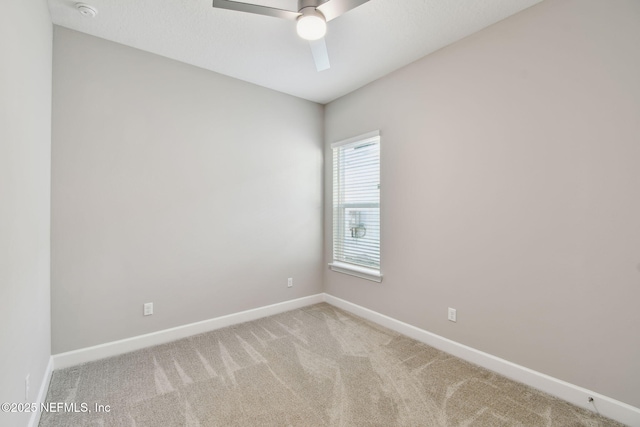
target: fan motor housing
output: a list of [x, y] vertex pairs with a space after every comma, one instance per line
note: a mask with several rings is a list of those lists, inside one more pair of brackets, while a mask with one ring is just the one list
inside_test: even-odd
[[316, 8], [327, 1], [329, 0], [298, 0], [298, 12], [302, 11], [302, 9], [310, 7]]

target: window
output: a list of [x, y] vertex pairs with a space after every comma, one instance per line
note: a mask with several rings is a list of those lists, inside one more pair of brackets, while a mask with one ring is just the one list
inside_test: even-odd
[[333, 154], [333, 261], [330, 265], [332, 270], [380, 282], [382, 277], [380, 270], [380, 141], [379, 130], [332, 144]]

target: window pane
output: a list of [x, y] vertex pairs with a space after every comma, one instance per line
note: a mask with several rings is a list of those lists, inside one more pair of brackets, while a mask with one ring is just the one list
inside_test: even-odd
[[380, 270], [380, 212], [379, 208], [380, 198], [380, 150], [379, 137], [347, 145], [334, 148], [334, 174], [333, 178], [334, 204], [334, 260]]

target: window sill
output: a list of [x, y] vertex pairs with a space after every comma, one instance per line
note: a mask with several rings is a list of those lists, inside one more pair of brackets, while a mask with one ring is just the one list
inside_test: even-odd
[[330, 269], [337, 272], [354, 276], [368, 280], [380, 283], [382, 280], [382, 274], [380, 271], [368, 268], [345, 263], [339, 262], [334, 262], [329, 264]]

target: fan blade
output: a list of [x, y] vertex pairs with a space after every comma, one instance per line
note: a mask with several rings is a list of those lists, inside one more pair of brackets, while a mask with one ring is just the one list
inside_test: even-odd
[[323, 71], [330, 68], [330, 64], [326, 44], [325, 39], [321, 37], [321, 39], [310, 41], [310, 45], [312, 53], [316, 66], [318, 72]]
[[301, 15], [300, 13], [287, 10], [272, 8], [258, 5], [250, 4], [229, 0], [213, 0], [213, 7], [218, 8], [239, 11], [281, 18], [295, 21]]
[[327, 22], [332, 20], [343, 14], [348, 11], [357, 7], [369, 1], [370, 0], [329, 0], [316, 8], [325, 16]]

